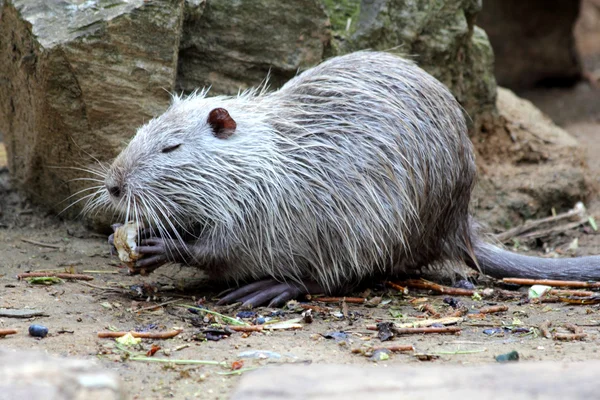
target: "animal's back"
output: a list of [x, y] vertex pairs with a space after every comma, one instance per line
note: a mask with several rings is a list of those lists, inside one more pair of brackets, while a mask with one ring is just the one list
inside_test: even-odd
[[468, 207], [475, 171], [472, 149], [460, 106], [443, 85], [410, 62], [394, 55], [375, 52], [359, 52], [330, 60], [294, 78], [278, 91], [260, 99], [260, 108], [270, 115], [268, 119], [276, 132], [276, 148], [285, 181], [276, 183], [283, 188], [280, 205], [272, 221], [259, 220], [259, 231], [271, 230], [247, 246], [268, 246], [272, 253], [259, 261], [267, 273], [289, 279], [290, 270], [298, 277], [308, 275], [326, 287], [333, 288], [341, 282], [355, 281], [375, 272], [421, 267], [438, 260], [461, 260], [470, 246]]

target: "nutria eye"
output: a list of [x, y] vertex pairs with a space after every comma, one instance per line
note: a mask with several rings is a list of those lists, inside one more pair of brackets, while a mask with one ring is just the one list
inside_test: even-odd
[[177, 144], [175, 145], [166, 147], [162, 149], [162, 153], [169, 153], [175, 150], [181, 146], [181, 144]]

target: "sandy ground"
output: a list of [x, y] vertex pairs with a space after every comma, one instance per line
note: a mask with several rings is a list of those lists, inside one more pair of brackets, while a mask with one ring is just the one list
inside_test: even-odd
[[[57, 355], [94, 359], [107, 368], [116, 370], [123, 379], [132, 398], [147, 399], [227, 398], [240, 378], [236, 375], [228, 375], [231, 363], [243, 359], [242, 352], [264, 350], [277, 353], [280, 358], [244, 359], [244, 368], [258, 367], [271, 363], [340, 363], [364, 365], [370, 368], [383, 368], [387, 365], [411, 363], [460, 364], [494, 363], [497, 355], [517, 350], [522, 360], [581, 360], [596, 358], [600, 339], [600, 314], [598, 305], [574, 305], [561, 303], [523, 304], [517, 301], [475, 300], [468, 297], [458, 298], [473, 311], [491, 304], [507, 304], [508, 311], [482, 318], [465, 318], [460, 335], [408, 335], [383, 344], [365, 327], [378, 321], [413, 321], [427, 316], [418, 306], [427, 302], [443, 315], [453, 311], [443, 300], [445, 296], [414, 290], [406, 297], [375, 284], [370, 287], [369, 298], [380, 297], [384, 300], [376, 307], [349, 304], [346, 311], [332, 303], [326, 313], [315, 313], [313, 323], [302, 322], [303, 329], [246, 335], [237, 332], [218, 341], [203, 340], [201, 334], [208, 321], [173, 303], [153, 309], [149, 306], [171, 301], [187, 304], [202, 302], [210, 309], [235, 317], [238, 309], [216, 307], [213, 300], [219, 287], [184, 291], [177, 289], [197, 278], [194, 270], [175, 266], [165, 267], [148, 277], [128, 276], [109, 254], [106, 238], [87, 231], [76, 223], [63, 221], [41, 213], [9, 189], [7, 171], [2, 171], [0, 227], [0, 307], [43, 310], [47, 316], [27, 319], [0, 318], [0, 328], [16, 328], [20, 333], [0, 339], [2, 347], [18, 349], [36, 349]], [[598, 97], [585, 83], [573, 89], [524, 93], [560, 124], [580, 139], [588, 153], [593, 176], [600, 176], [599, 141], [596, 136], [600, 130], [600, 105]], [[112, 339], [99, 339], [96, 332], [110, 329], [164, 331], [176, 327], [184, 329], [181, 334], [170, 340], [144, 340], [136, 353], [145, 353], [154, 343], [162, 348], [153, 357], [163, 359], [189, 359], [225, 362], [228, 367], [197, 365], [175, 365], [126, 360]], [[92, 275], [95, 280], [85, 283], [73, 281], [52, 285], [36, 285], [15, 279], [17, 274], [41, 269], [71, 270]], [[582, 341], [563, 342], [542, 338], [535, 328], [548, 319], [558, 328], [568, 322], [580, 325], [588, 336]], [[351, 349], [369, 343], [375, 345], [412, 344], [417, 351], [392, 355], [388, 361], [373, 362], [364, 356], [351, 353]], [[600, 234], [576, 229], [554, 241], [564, 246], [579, 237], [578, 255], [600, 253]], [[36, 339], [26, 333], [32, 323], [46, 325], [51, 333], [44, 339]], [[160, 290], [156, 296], [139, 295], [136, 287], [145, 283]], [[349, 336], [341, 341], [326, 339], [323, 334], [345, 331]], [[285, 310], [278, 318], [284, 320], [301, 317], [298, 311]], [[434, 354], [438, 357], [428, 361], [421, 361], [414, 353]], [[495, 287], [493, 282], [483, 280], [478, 288]], [[591, 209], [600, 222], [596, 198]], [[261, 308], [259, 314], [267, 317], [274, 310]], [[492, 335], [487, 329], [502, 328]], [[30, 241], [52, 245], [46, 247]]]

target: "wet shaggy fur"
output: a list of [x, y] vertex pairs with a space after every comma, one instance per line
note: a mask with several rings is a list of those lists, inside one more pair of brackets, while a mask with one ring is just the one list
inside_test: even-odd
[[[331, 59], [298, 75], [277, 91], [267, 93], [264, 88], [247, 91], [235, 97], [208, 97], [205, 90], [185, 98], [175, 97], [170, 109], [141, 128], [105, 174], [106, 187], [120, 189], [117, 197], [102, 188], [88, 206], [92, 209], [111, 204], [125, 214], [125, 219], [150, 220], [157, 236], [174, 238], [169, 252], [172, 259], [205, 269], [212, 277], [233, 281], [248, 281], [270, 277], [285, 281], [315, 281], [330, 293], [375, 274], [392, 275], [434, 264], [464, 261], [474, 267], [476, 252], [490, 266], [501, 269], [508, 252], [477, 241], [470, 226], [468, 207], [476, 173], [473, 152], [461, 107], [445, 86], [408, 60], [384, 52], [359, 52]], [[211, 109], [225, 108], [238, 125], [233, 135], [225, 139], [216, 138], [207, 119]]]
[[[205, 90], [184, 99], [176, 97], [169, 110], [143, 127], [113, 163], [106, 180], [122, 186], [125, 193], [117, 206], [135, 219], [143, 217], [155, 223], [162, 235], [188, 231], [211, 250], [197, 255], [190, 242], [188, 263], [202, 267], [219, 278], [239, 280], [271, 276], [280, 279], [313, 279], [331, 291], [345, 282], [354, 282], [374, 273], [391, 274], [441, 261], [462, 260], [471, 242], [468, 221], [468, 205], [475, 175], [474, 157], [461, 108], [449, 91], [437, 80], [409, 61], [384, 52], [360, 52], [332, 59], [297, 76], [276, 92], [248, 91], [236, 97], [207, 97]], [[234, 135], [226, 139], [216, 139], [206, 121], [211, 109], [224, 107], [238, 124]], [[105, 193], [99, 204], [109, 200]]]

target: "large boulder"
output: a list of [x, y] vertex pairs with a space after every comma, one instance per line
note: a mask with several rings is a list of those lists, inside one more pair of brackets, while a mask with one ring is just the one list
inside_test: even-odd
[[121, 3], [85, 2], [79, 4], [38, 0], [6, 0], [3, 7], [0, 28], [0, 125], [8, 153], [9, 168], [17, 186], [37, 202], [60, 212], [72, 199], [65, 201], [70, 195], [90, 186], [89, 182], [72, 180], [84, 175], [78, 168], [101, 168], [92, 160], [106, 161], [113, 157], [137, 126], [165, 109], [169, 102], [168, 90], [174, 89], [177, 66], [177, 53], [183, 16], [183, 1], [155, 2], [136, 0]]
[[179, 53], [179, 63], [177, 89], [188, 93], [198, 88], [211, 86], [211, 94], [236, 94], [239, 90], [260, 84], [269, 75], [271, 88], [277, 88], [302, 70], [317, 64], [323, 59], [331, 41], [329, 21], [324, 9], [319, 0], [296, 0], [292, 1], [266, 0], [241, 1], [237, 0], [188, 1]]
[[[367, 48], [383, 50], [395, 48], [415, 60], [419, 65], [441, 81], [446, 84], [465, 109], [470, 118], [473, 133], [477, 131], [482, 122], [494, 114], [496, 90], [496, 85], [493, 73], [493, 54], [485, 32], [474, 25], [475, 18], [481, 7], [481, 2], [476, 0], [361, 0], [356, 23], [351, 25], [349, 30], [344, 33], [338, 46], [341, 52], [345, 52]], [[332, 14], [338, 10], [330, 8]]]

